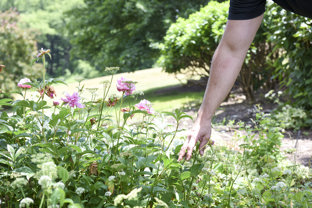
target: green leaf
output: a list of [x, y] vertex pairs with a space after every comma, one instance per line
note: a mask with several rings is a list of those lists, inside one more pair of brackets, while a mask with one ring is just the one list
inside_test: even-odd
[[14, 160], [15, 158], [15, 152], [14, 148], [10, 145], [8, 143], [7, 148], [7, 149], [11, 156], [11, 159]]
[[64, 183], [66, 183], [66, 182], [69, 178], [69, 174], [67, 170], [64, 168], [60, 166], [58, 166], [57, 169], [58, 176], [61, 178]]
[[64, 203], [65, 199], [65, 192], [60, 188], [58, 188], [54, 190], [51, 196], [51, 201], [53, 205], [61, 204], [60, 205], [60, 207], [62, 207]]
[[189, 171], [184, 171], [186, 172], [182, 172], [181, 176], [180, 174], [180, 179], [183, 180], [184, 180], [191, 177], [191, 172]]
[[193, 165], [190, 169], [191, 172], [191, 176], [197, 176], [201, 171], [204, 166], [204, 164], [197, 164]]

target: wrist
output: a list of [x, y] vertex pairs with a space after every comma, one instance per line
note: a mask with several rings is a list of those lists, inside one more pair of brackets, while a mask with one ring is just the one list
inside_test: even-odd
[[214, 115], [215, 114], [208, 111], [206, 111], [200, 108], [197, 115], [197, 119], [198, 119], [206, 121], [211, 122], [212, 119]]

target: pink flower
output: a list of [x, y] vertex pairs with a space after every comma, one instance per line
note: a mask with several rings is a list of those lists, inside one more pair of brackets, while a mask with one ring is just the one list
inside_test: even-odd
[[57, 101], [53, 101], [53, 106], [58, 106], [60, 103]]
[[117, 90], [120, 91], [125, 92], [125, 96], [126, 94], [127, 96], [132, 94], [135, 89], [135, 87], [134, 83], [130, 80], [126, 79], [123, 77], [121, 77], [121, 78], [117, 80]]
[[31, 85], [25, 84], [26, 83], [30, 83], [31, 82], [28, 78], [24, 78], [20, 80], [18, 84], [18, 87], [26, 89], [24, 88], [29, 88], [27, 89], [31, 88]]
[[79, 102], [81, 98], [80, 98], [78, 93], [76, 92], [75, 92], [71, 95], [70, 96], [67, 92], [66, 96], [65, 94], [66, 98], [61, 98], [61, 99], [64, 103], [69, 105], [70, 107], [74, 107], [76, 106], [78, 108], [84, 108], [84, 105]]
[[151, 106], [152, 106], [150, 102], [151, 101], [149, 101], [145, 99], [144, 99], [139, 102], [141, 103], [136, 104], [135, 107], [136, 107], [140, 110], [146, 111], [148, 114], [154, 114], [154, 111]]

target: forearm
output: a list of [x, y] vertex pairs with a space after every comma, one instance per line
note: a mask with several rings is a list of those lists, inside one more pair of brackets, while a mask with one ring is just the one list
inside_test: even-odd
[[210, 76], [206, 89], [202, 105], [199, 111], [199, 115], [205, 117], [205, 119], [211, 120], [216, 110], [228, 94], [232, 87], [240, 71], [246, 53], [240, 53], [233, 51], [229, 50], [229, 48], [225, 45], [220, 44], [214, 55], [214, 57], [211, 65]]
[[216, 110], [228, 94], [232, 87], [240, 71], [249, 47], [260, 25], [262, 20], [262, 16], [249, 20], [239, 21], [230, 21], [228, 22], [222, 39], [216, 51], [213, 58], [210, 70], [210, 76], [205, 93], [201, 107], [198, 113], [199, 117], [205, 120], [211, 120]]

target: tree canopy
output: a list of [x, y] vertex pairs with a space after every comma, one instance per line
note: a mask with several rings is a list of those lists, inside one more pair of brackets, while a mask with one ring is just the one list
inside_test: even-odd
[[209, 0], [196, 0], [190, 1], [186, 0], [176, 1], [152, 0], [120, 0], [116, 1], [104, 0], [84, 0], [85, 6], [74, 9], [69, 13], [71, 19], [69, 27], [73, 46], [73, 52], [77, 55], [93, 62], [100, 70], [107, 66], [120, 66], [122, 70], [135, 70], [152, 66], [159, 55], [159, 50], [152, 47], [155, 44], [161, 42], [169, 26], [179, 17], [185, 17], [197, 10]]

